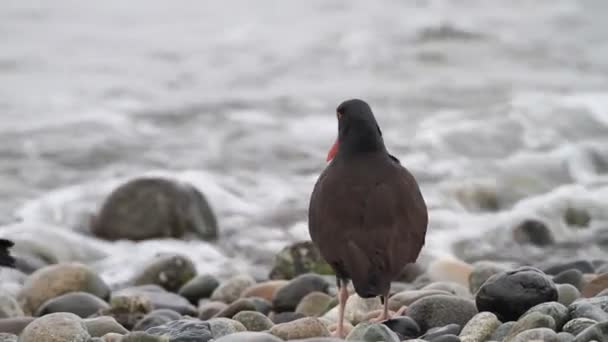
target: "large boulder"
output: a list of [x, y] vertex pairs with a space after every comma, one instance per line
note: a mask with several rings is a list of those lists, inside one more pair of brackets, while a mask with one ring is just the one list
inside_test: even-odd
[[192, 185], [169, 179], [153, 177], [134, 178], [115, 189], [104, 202], [99, 213], [92, 224], [92, 231], [96, 236], [110, 240], [128, 239], [133, 240], [142, 240], [156, 238], [181, 238], [189, 233], [206, 240], [215, 240], [218, 235], [217, 219], [205, 197]]

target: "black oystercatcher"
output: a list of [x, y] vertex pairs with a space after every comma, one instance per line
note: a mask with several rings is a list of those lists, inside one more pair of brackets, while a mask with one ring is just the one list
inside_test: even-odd
[[0, 239], [0, 266], [10, 267], [14, 267], [15, 261], [15, 260], [9, 253], [9, 248], [13, 246], [13, 242], [5, 239]]
[[320, 176], [312, 193], [309, 211], [309, 229], [312, 240], [336, 273], [339, 290], [339, 319], [337, 335], [343, 337], [343, 320], [345, 303], [348, 297], [347, 287], [348, 281], [352, 280], [356, 293], [363, 298], [381, 296], [385, 308], [377, 321], [389, 319], [388, 296], [391, 283], [408, 263], [415, 262], [425, 241], [428, 219], [427, 208], [416, 181], [410, 172], [400, 164], [399, 160], [388, 153], [383, 141], [382, 134], [369, 105], [362, 100], [354, 99], [343, 102], [337, 107], [338, 129], [338, 138], [328, 155], [327, 160], [331, 162]]

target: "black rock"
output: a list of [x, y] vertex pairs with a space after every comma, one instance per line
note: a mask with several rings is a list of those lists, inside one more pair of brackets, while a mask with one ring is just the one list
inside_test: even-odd
[[274, 313], [269, 317], [273, 322], [274, 324], [278, 324], [290, 322], [298, 319], [306, 317], [306, 316], [300, 313], [292, 312], [283, 312], [279, 313]]
[[588, 318], [599, 322], [608, 320], [608, 296], [603, 296], [601, 297], [585, 298], [577, 300], [568, 307], [571, 319], [578, 318]]
[[517, 320], [522, 314], [535, 305], [546, 302], [557, 301], [558, 297], [558, 292], [556, 287], [550, 278], [539, 270], [531, 267], [523, 267], [515, 270], [499, 273], [489, 278], [482, 286], [479, 290], [476, 296], [476, 303], [479, 311], [489, 311], [495, 313], [501, 321]]
[[197, 320], [198, 319], [183, 319], [174, 321], [146, 330], [146, 333], [151, 335], [168, 337], [171, 342], [206, 342], [212, 340], [213, 338], [211, 331], [211, 326], [209, 322]]
[[198, 275], [189, 281], [185, 284], [179, 289], [178, 294], [185, 298], [193, 304], [198, 305], [199, 300], [205, 298], [209, 298], [213, 292], [220, 284], [218, 280], [214, 276], [210, 275]]
[[583, 260], [565, 261], [555, 261], [538, 267], [544, 272], [551, 275], [556, 275], [564, 271], [572, 269], [576, 269], [584, 273], [595, 273], [595, 269], [592, 263], [588, 260], [581, 259]]
[[581, 285], [583, 281], [583, 274], [580, 270], [572, 268], [574, 269], [569, 269], [561, 272], [554, 276], [553, 279], [554, 283], [559, 284], [570, 284], [574, 286], [579, 290], [583, 289]]
[[513, 229], [513, 237], [516, 242], [523, 244], [530, 244], [538, 246], [545, 246], [554, 244], [555, 240], [549, 227], [544, 222], [533, 219], [527, 219]]
[[135, 331], [145, 331], [150, 328], [162, 325], [175, 320], [179, 320], [182, 316], [178, 313], [172, 310], [166, 309], [159, 309], [153, 311], [149, 313], [136, 323], [132, 330]]
[[400, 339], [410, 339], [418, 337], [420, 334], [420, 328], [416, 322], [412, 318], [405, 316], [401, 316], [403, 317], [398, 317], [385, 321], [382, 323], [388, 327], [399, 336]]
[[36, 316], [41, 316], [52, 313], [61, 312], [67, 312], [72, 313], [82, 318], [88, 317], [103, 309], [109, 308], [109, 304], [97, 297], [89, 293], [83, 292], [72, 292], [51, 299], [45, 302], [37, 311]]
[[603, 321], [605, 322], [600, 322], [593, 325], [593, 326], [589, 327], [579, 334], [574, 340], [576, 342], [584, 342], [596, 340], [601, 342], [608, 341], [608, 321]]
[[448, 324], [448, 325], [429, 329], [425, 334], [420, 337], [420, 339], [430, 341], [438, 337], [445, 335], [459, 335], [462, 328], [460, 324]]
[[273, 298], [273, 307], [275, 312], [294, 311], [297, 306], [303, 297], [312, 292], [317, 291], [327, 293], [329, 288], [329, 283], [320, 275], [310, 273], [298, 276], [282, 287], [276, 292]]
[[431, 342], [460, 342], [461, 340], [458, 336], [450, 334], [446, 335], [443, 335], [430, 340], [428, 341]]

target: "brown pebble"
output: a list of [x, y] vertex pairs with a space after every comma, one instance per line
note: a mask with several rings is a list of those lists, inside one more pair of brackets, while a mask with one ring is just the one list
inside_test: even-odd
[[213, 317], [220, 312], [228, 307], [228, 305], [222, 302], [216, 301], [212, 301], [204, 304], [200, 306], [198, 318], [202, 320], [207, 320]]
[[271, 280], [273, 281], [268, 281], [251, 286], [244, 290], [241, 296], [242, 298], [253, 297], [260, 297], [270, 301], [272, 301], [274, 295], [277, 291], [289, 282], [286, 280]]
[[596, 276], [585, 285], [582, 291], [582, 295], [587, 298], [592, 297], [596, 295], [608, 287], [608, 273], [604, 273]]

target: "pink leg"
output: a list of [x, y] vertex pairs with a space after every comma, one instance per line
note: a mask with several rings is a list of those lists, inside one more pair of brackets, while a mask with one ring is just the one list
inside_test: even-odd
[[345, 337], [344, 330], [344, 310], [347, 300], [349, 296], [347, 289], [346, 284], [342, 283], [339, 287], [338, 298], [339, 303], [338, 312], [338, 324], [336, 332], [334, 334], [336, 337], [343, 338]]
[[380, 316], [372, 319], [369, 321], [375, 323], [380, 322], [400, 316], [405, 312], [406, 308], [405, 306], [400, 308], [398, 311], [392, 314], [389, 314], [388, 305], [388, 296], [383, 296], [384, 298], [384, 306], [383, 311]]

